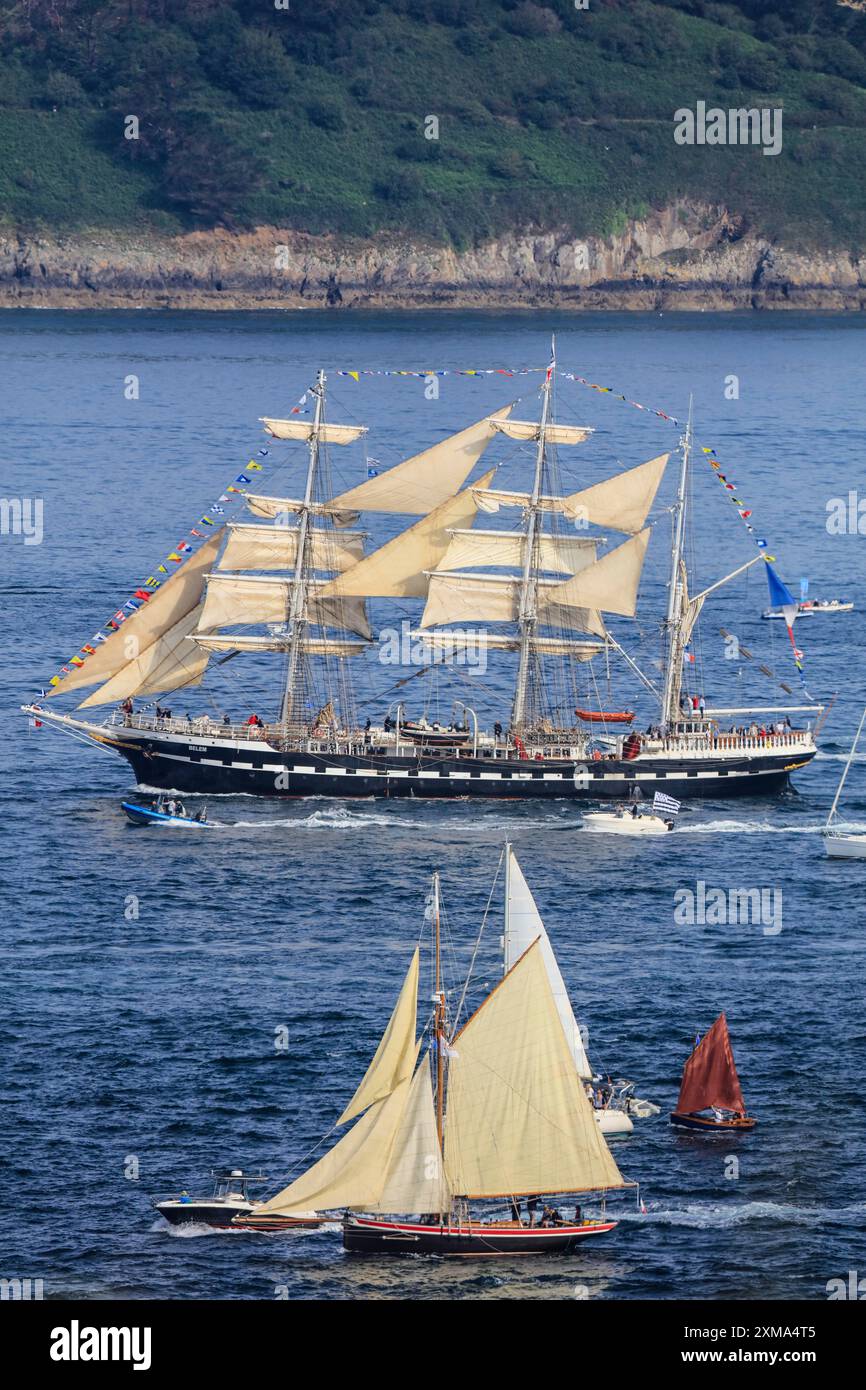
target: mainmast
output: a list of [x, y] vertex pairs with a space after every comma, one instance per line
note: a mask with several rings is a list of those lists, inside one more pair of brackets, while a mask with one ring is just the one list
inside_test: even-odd
[[440, 874], [435, 872], [433, 876], [433, 907], [435, 986], [434, 990], [435, 1008], [434, 1033], [436, 1040], [436, 1126], [440, 1152], [442, 1151], [444, 1123], [444, 1053], [446, 1020], [445, 1015], [445, 998], [441, 975]]
[[672, 546], [668, 607], [665, 627], [667, 638], [666, 669], [661, 708], [662, 725], [669, 727], [680, 717], [680, 704], [684, 650], [683, 633], [683, 557], [685, 534], [686, 500], [692, 429], [692, 401], [690, 397], [688, 420], [685, 433], [681, 441], [682, 458], [677, 497], [674, 506], [674, 530]]
[[527, 510], [527, 525], [524, 546], [524, 558], [520, 590], [518, 621], [520, 640], [519, 664], [511, 720], [512, 730], [519, 731], [524, 723], [526, 711], [526, 698], [533, 639], [537, 621], [537, 587], [533, 567], [535, 543], [538, 528], [545, 459], [545, 436], [550, 413], [552, 384], [555, 371], [555, 337], [552, 341], [552, 356], [546, 379], [543, 385], [542, 411], [539, 429], [533, 487]]
[[280, 717], [282, 723], [289, 724], [294, 712], [295, 690], [299, 675], [299, 669], [304, 657], [304, 643], [307, 632], [307, 588], [306, 581], [308, 528], [319, 458], [320, 428], [323, 417], [326, 376], [321, 368], [318, 373], [316, 386], [312, 388], [316, 398], [314, 420], [309, 442], [309, 459], [305, 491], [299, 518], [297, 553], [287, 616], [290, 632], [286, 678]]

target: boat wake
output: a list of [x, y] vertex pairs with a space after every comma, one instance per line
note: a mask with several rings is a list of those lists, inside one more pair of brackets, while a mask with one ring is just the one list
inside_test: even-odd
[[862, 1205], [838, 1209], [823, 1207], [804, 1207], [769, 1201], [756, 1201], [743, 1203], [691, 1203], [679, 1208], [670, 1208], [649, 1201], [645, 1214], [632, 1211], [619, 1214], [617, 1219], [623, 1222], [650, 1222], [661, 1225], [697, 1229], [725, 1229], [761, 1222], [816, 1227], [830, 1223], [862, 1222], [864, 1209]]
[[317, 810], [305, 817], [291, 817], [275, 819], [243, 820], [234, 822], [235, 828], [254, 828], [260, 831], [270, 828], [292, 827], [302, 829], [320, 829], [350, 831], [361, 830], [373, 826], [399, 827], [400, 822], [392, 816], [354, 812], [347, 808], [338, 807]]
[[674, 830], [674, 835], [691, 834], [821, 834], [824, 829], [824, 822], [812, 825], [782, 825], [772, 824], [768, 821], [742, 821], [723, 819], [701, 823], [691, 824], [681, 823]]

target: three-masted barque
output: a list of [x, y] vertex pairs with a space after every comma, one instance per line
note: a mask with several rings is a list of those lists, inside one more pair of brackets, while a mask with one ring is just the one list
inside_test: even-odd
[[[50, 700], [96, 686], [79, 708], [116, 706], [99, 722], [38, 704], [26, 707], [37, 719], [121, 754], [143, 785], [189, 793], [275, 796], [619, 799], [662, 788], [676, 797], [719, 797], [777, 791], [817, 753], [809, 717], [818, 706], [710, 709], [682, 687], [686, 648], [707, 596], [749, 564], [697, 594], [689, 594], [685, 549], [691, 425], [684, 432], [673, 524], [667, 615], [660, 627], [664, 647], [663, 680], [646, 677], [609, 630], [608, 615], [634, 616], [651, 527], [646, 523], [669, 457], [666, 453], [571, 494], [559, 490], [558, 452], [588, 440], [590, 428], [553, 422], [553, 364], [542, 386], [538, 420], [515, 419], [509, 406], [336, 496], [330, 484], [330, 449], [355, 443], [365, 430], [327, 419], [325, 372], [317, 377], [313, 419], [264, 419], [269, 436], [307, 448], [306, 478], [300, 497], [245, 496], [252, 522], [230, 522], [209, 538], [117, 631], [51, 686]], [[410, 641], [434, 672], [474, 644], [513, 669], [511, 704], [488, 733], [466, 705], [459, 725], [431, 725], [397, 705], [395, 717], [362, 723], [355, 711], [350, 665], [375, 639], [367, 609], [368, 599], [419, 600], [419, 619]], [[134, 698], [188, 690], [202, 683], [209, 662], [265, 652], [282, 668], [281, 694], [270, 718], [255, 723], [130, 709]], [[651, 693], [656, 711], [645, 733], [590, 718], [575, 688], [583, 664], [614, 653]], [[526, 491], [496, 488], [493, 469], [468, 482], [486, 447], [511, 440], [532, 459]], [[363, 512], [409, 516], [413, 523], [369, 555], [357, 522]], [[495, 529], [474, 524], [497, 513], [515, 514], [518, 524]], [[593, 528], [617, 531], [625, 538], [609, 548]]]

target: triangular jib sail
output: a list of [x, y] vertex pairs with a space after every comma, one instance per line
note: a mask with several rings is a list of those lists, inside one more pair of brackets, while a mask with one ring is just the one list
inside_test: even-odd
[[593, 1072], [586, 1053], [581, 1034], [562, 976], [537, 906], [513, 851], [509, 845], [506, 849], [506, 902], [504, 944], [504, 962], [507, 973], [536, 940], [539, 946], [566, 1040], [580, 1077], [585, 1080], [591, 1079]]

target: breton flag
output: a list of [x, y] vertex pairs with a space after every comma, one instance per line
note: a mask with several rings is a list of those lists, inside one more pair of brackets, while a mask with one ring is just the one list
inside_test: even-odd
[[681, 802], [673, 798], [664, 792], [656, 791], [654, 797], [652, 808], [653, 812], [658, 812], [668, 816], [676, 816], [680, 810]]

